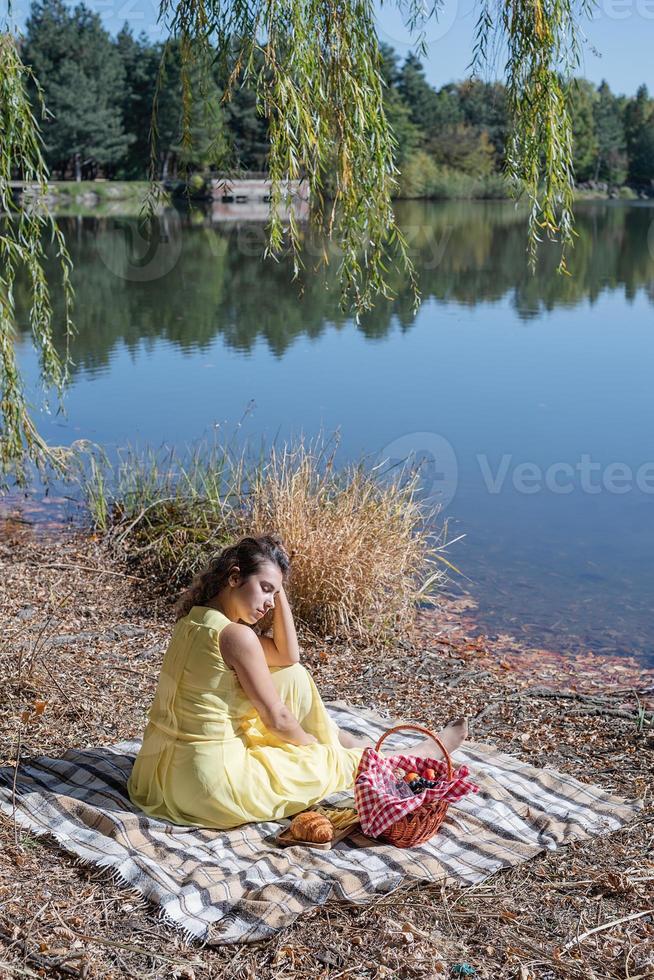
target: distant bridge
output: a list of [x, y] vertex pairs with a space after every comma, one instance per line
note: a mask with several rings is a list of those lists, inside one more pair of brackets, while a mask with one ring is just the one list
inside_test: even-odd
[[[247, 220], [264, 221], [268, 219], [270, 210], [271, 181], [266, 175], [241, 179], [215, 179], [210, 182], [211, 190], [211, 218], [218, 221]], [[291, 196], [291, 205], [297, 218], [301, 220], [309, 217], [309, 199], [307, 181], [289, 181], [282, 185], [282, 202], [288, 192]], [[280, 210], [282, 218], [288, 214], [288, 207], [283, 202]]]

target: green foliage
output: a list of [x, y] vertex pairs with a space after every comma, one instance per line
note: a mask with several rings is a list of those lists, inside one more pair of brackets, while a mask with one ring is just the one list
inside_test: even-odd
[[612, 184], [622, 184], [626, 178], [628, 167], [625, 137], [624, 112], [621, 100], [612, 94], [609, 85], [603, 80], [597, 91], [597, 97], [594, 103], [594, 114], [597, 151], [595, 166], [594, 179], [607, 181]]
[[421, 140], [421, 131], [411, 121], [410, 113], [408, 108], [397, 91], [392, 88], [384, 92], [384, 106], [387, 117], [397, 142], [394, 154], [395, 162], [401, 172], [405, 163], [419, 145]]
[[625, 111], [625, 131], [629, 162], [629, 179], [637, 184], [649, 183], [654, 180], [654, 100], [650, 98], [646, 86], [642, 85], [637, 91], [635, 99], [629, 102]]
[[159, 65], [161, 58], [161, 46], [152, 44], [145, 35], [135, 38], [126, 23], [117, 36], [116, 45], [123, 68], [125, 83], [120, 101], [123, 128], [132, 138], [117, 169], [119, 177], [127, 179], [142, 179], [146, 177], [150, 149], [149, 138], [153, 101]]
[[485, 132], [490, 142], [494, 147], [499, 160], [503, 162], [504, 150], [507, 139], [509, 124], [508, 110], [506, 98], [506, 90], [501, 83], [485, 83], [478, 79], [472, 78], [462, 82], [457, 86], [446, 86], [445, 90], [454, 91], [460, 103], [464, 122], [478, 132]]
[[403, 168], [400, 183], [400, 196], [404, 198], [451, 199], [499, 199], [509, 197], [509, 188], [506, 180], [501, 174], [493, 173], [487, 170], [476, 173], [441, 165], [434, 156], [422, 151], [418, 151], [412, 155]]
[[[38, 463], [61, 463], [61, 456], [42, 442], [30, 416], [16, 359], [15, 336], [15, 285], [18, 274], [22, 272], [29, 297], [28, 321], [34, 342], [39, 352], [43, 377], [60, 394], [66, 381], [67, 345], [71, 329], [70, 312], [72, 300], [69, 257], [61, 231], [42, 203], [47, 187], [45, 162], [42, 155], [39, 128], [27, 91], [30, 81], [38, 91], [36, 79], [22, 62], [13, 35], [0, 32], [0, 212], [7, 216], [0, 225], [0, 480], [11, 471], [23, 483], [26, 477], [25, 465], [26, 455]], [[65, 340], [63, 357], [59, 355], [53, 341], [52, 309], [48, 279], [44, 271], [45, 255], [43, 242], [46, 232], [50, 234], [63, 287], [61, 325]], [[31, 201], [20, 209], [13, 198], [10, 182], [15, 176], [33, 185]]]
[[598, 144], [596, 130], [594, 110], [597, 97], [594, 86], [590, 83], [583, 79], [574, 79], [568, 90], [569, 110], [572, 121], [574, 151], [573, 164], [576, 181], [586, 181], [594, 178], [598, 153]]
[[[157, 153], [152, 169], [156, 176], [177, 178], [182, 173], [211, 169], [213, 164], [235, 172], [267, 170], [270, 144], [269, 127], [253, 81], [266, 64], [262, 52], [255, 47], [251, 71], [239, 74], [239, 44], [235, 39], [216, 61], [214, 48], [196, 42], [185, 82], [181, 39], [166, 44], [164, 69], [160, 69], [164, 45], [151, 43], [144, 35], [135, 38], [126, 24], [113, 42], [83, 6], [70, 13], [59, 0], [42, 0], [34, 6], [24, 50], [38, 52], [39, 67], [47, 68], [48, 101], [53, 67], [64, 58], [75, 60], [75, 46], [92, 21], [92, 44], [86, 44], [86, 61], [96, 60], [113, 43], [123, 68], [124, 80], [120, 93], [121, 118], [127, 144], [120, 159], [108, 169], [121, 177], [144, 177], [149, 170], [151, 110], [157, 96]], [[475, 77], [434, 90], [427, 81], [418, 55], [410, 54], [402, 64], [391, 46], [381, 43], [379, 65], [385, 114], [395, 138], [394, 163], [402, 172], [416, 150], [425, 150], [439, 166], [476, 177], [503, 170], [510, 123], [506, 89], [500, 82], [488, 83]], [[574, 177], [577, 182], [592, 180], [620, 184], [627, 176], [625, 115], [643, 130], [630, 139], [632, 154], [639, 154], [637, 183], [648, 179], [648, 129], [630, 101], [614, 96], [605, 82], [597, 89], [583, 79], [574, 79], [564, 86], [572, 128]], [[84, 127], [83, 102], [78, 104], [76, 90], [66, 94], [64, 85], [63, 97]], [[185, 100], [190, 105], [188, 138], [183, 139]], [[54, 118], [49, 125], [48, 134], [66, 133]], [[414, 187], [417, 163], [402, 186]], [[326, 195], [334, 193], [335, 181], [328, 175], [325, 184]], [[229, 95], [217, 111], [224, 92]]]
[[403, 164], [420, 144], [422, 137], [422, 129], [412, 121], [411, 109], [403, 97], [397, 86], [400, 76], [397, 54], [391, 46], [386, 44], [380, 44], [380, 69], [383, 85], [384, 109], [396, 140], [395, 155], [395, 162], [401, 170]]
[[40, 0], [33, 4], [27, 26], [27, 39], [23, 53], [24, 62], [30, 65], [36, 77], [47, 83], [47, 105], [49, 116], [43, 128], [45, 155], [48, 166], [64, 172], [71, 167], [76, 177], [93, 176], [98, 165], [110, 167], [123, 157], [132, 138], [123, 130], [121, 100], [125, 87], [125, 74], [117, 48], [103, 28], [99, 15], [93, 13], [82, 4], [70, 12], [62, 0]]
[[465, 123], [458, 124], [444, 128], [432, 145], [431, 155], [435, 164], [473, 176], [483, 176], [491, 174], [495, 168], [494, 164], [495, 152], [485, 130], [478, 133], [470, 126]]
[[423, 142], [429, 139], [429, 135], [445, 125], [460, 122], [461, 116], [459, 106], [454, 102], [450, 104], [447, 98], [441, 97], [426, 80], [423, 66], [415, 54], [410, 52], [397, 76], [397, 90], [409, 110], [410, 121], [423, 133]]
[[[219, 65], [218, 80], [221, 90], [229, 90], [229, 96], [223, 107], [225, 126], [229, 134], [230, 151], [227, 162], [233, 169], [259, 172], [268, 170], [269, 137], [268, 126], [255, 91], [247, 82], [230, 86], [230, 75], [237, 65], [238, 51], [236, 48], [228, 64]], [[255, 63], [261, 69], [262, 59], [260, 52], [255, 52]]]

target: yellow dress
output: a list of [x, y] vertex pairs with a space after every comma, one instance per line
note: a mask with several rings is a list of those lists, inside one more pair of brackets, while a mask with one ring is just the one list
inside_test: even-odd
[[328, 714], [312, 678], [302, 664], [269, 669], [281, 699], [317, 742], [301, 747], [284, 741], [266, 728], [242, 688], [234, 670], [227, 666], [219, 652], [219, 632], [231, 621], [216, 609], [196, 606], [176, 624], [164, 660], [141, 747], [128, 782], [128, 793], [133, 803], [149, 815], [178, 824], [228, 829], [250, 822], [276, 820], [293, 815], [334, 792], [351, 788], [363, 749], [342, 747], [338, 739], [338, 727]]

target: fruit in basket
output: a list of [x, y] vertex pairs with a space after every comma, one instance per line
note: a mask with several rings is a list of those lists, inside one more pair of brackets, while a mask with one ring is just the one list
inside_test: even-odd
[[431, 768], [424, 769], [424, 778], [428, 780], [432, 781], [436, 780], [437, 776], [435, 770]]
[[404, 777], [405, 782], [410, 784], [415, 781], [416, 781], [420, 778], [418, 773], [414, 772], [407, 772]]

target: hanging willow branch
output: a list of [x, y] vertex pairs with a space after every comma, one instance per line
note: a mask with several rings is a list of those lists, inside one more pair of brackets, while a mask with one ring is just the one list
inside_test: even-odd
[[[60, 357], [53, 342], [51, 297], [44, 269], [45, 257], [44, 240], [47, 232], [55, 246], [63, 283], [65, 336], [70, 337], [72, 293], [69, 257], [62, 234], [46, 207], [47, 171], [42, 155], [39, 125], [33, 113], [27, 91], [28, 80], [32, 79], [42, 106], [42, 94], [37, 81], [21, 60], [13, 35], [0, 32], [0, 390], [0, 478], [12, 471], [21, 483], [26, 479], [25, 462], [28, 457], [40, 465], [61, 463], [61, 454], [45, 444], [37, 431], [28, 409], [16, 355], [15, 290], [17, 273], [22, 269], [28, 283], [30, 302], [29, 320], [35, 345], [39, 353], [42, 379], [60, 398], [67, 378], [68, 350]], [[11, 184], [13, 177], [30, 186], [30, 199], [20, 207], [14, 199]]]
[[[237, 87], [245, 83], [255, 90], [258, 110], [268, 121], [270, 144], [268, 163], [271, 183], [271, 211], [267, 253], [276, 256], [288, 246], [292, 255], [295, 276], [299, 273], [301, 236], [293, 207], [287, 207], [288, 226], [281, 217], [285, 207], [291, 203], [291, 181], [306, 179], [315, 222], [324, 226], [340, 255], [339, 276], [344, 307], [352, 304], [357, 314], [372, 307], [376, 296], [393, 297], [386, 280], [387, 263], [393, 256], [403, 263], [413, 285], [416, 307], [418, 302], [417, 284], [404, 237], [395, 224], [391, 201], [398, 180], [394, 161], [395, 141], [384, 112], [381, 58], [376, 38], [374, 4], [369, 0], [187, 0], [163, 0], [161, 12], [171, 36], [180, 40], [182, 56], [206, 60], [208, 51], [228, 71], [223, 101], [229, 100]], [[191, 139], [188, 130], [182, 140]]]
[[508, 104], [512, 122], [506, 153], [506, 172], [518, 196], [525, 191], [530, 201], [528, 244], [529, 266], [534, 270], [543, 231], [550, 241], [559, 241], [562, 247], [558, 271], [567, 274], [566, 249], [574, 244], [573, 202], [574, 176], [572, 167], [573, 149], [572, 123], [568, 111], [566, 88], [569, 79], [579, 62], [578, 23], [593, 10], [594, 0], [483, 0], [477, 24], [472, 68], [486, 61], [490, 37], [506, 46], [508, 54], [505, 69]]

